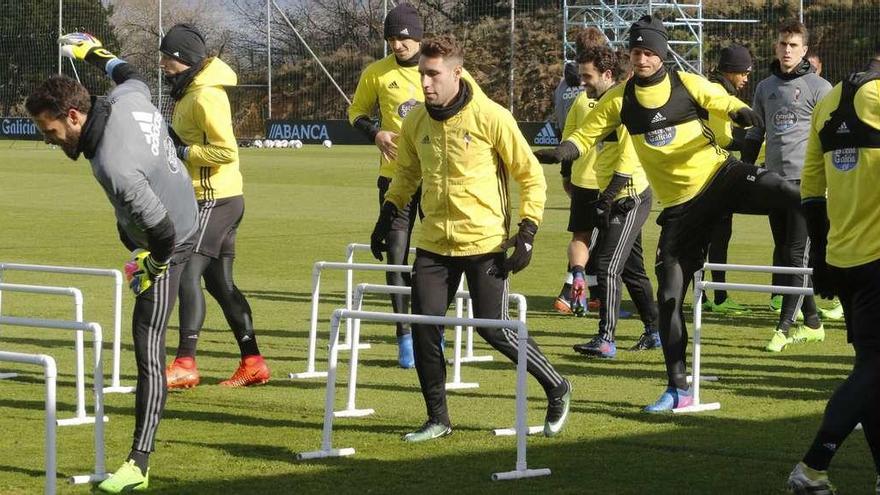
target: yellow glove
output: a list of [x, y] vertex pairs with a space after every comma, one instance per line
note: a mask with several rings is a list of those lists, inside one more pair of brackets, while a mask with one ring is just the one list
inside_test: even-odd
[[76, 60], [87, 61], [103, 68], [109, 60], [116, 58], [116, 56], [104, 48], [100, 40], [90, 34], [81, 32], [75, 32], [64, 35], [58, 39], [62, 54], [67, 57]]
[[132, 252], [133, 258], [125, 264], [124, 271], [131, 290], [137, 296], [148, 290], [152, 285], [154, 281], [164, 275], [168, 269], [168, 263], [161, 263], [155, 260], [150, 254], [150, 252], [142, 249], [138, 249]]

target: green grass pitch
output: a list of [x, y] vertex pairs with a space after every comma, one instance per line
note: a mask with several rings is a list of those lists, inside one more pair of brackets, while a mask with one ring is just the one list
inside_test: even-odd
[[[850, 370], [852, 353], [840, 323], [826, 323], [828, 338], [824, 343], [795, 346], [776, 356], [761, 351], [776, 322], [763, 294], [735, 294], [735, 299], [752, 307], [749, 316], [723, 318], [707, 314], [704, 335], [704, 370], [722, 379], [703, 387], [704, 401], [721, 401], [722, 410], [694, 415], [647, 415], [639, 409], [656, 398], [666, 383], [661, 352], [620, 353], [615, 361], [593, 361], [574, 354], [570, 347], [596, 332], [596, 316], [580, 319], [556, 315], [550, 307], [560, 285], [567, 241], [568, 204], [555, 168], [547, 167], [549, 198], [531, 267], [512, 278], [511, 289], [528, 296], [530, 330], [550, 359], [574, 384], [573, 413], [562, 435], [552, 439], [533, 437], [528, 441], [529, 466], [551, 468], [550, 477], [510, 482], [490, 482], [490, 473], [514, 469], [515, 439], [492, 437], [490, 429], [513, 424], [514, 367], [477, 338], [479, 353], [494, 352], [495, 361], [463, 365], [464, 380], [480, 382], [480, 388], [449, 393], [455, 434], [447, 439], [414, 446], [402, 443], [398, 436], [423, 422], [425, 413], [414, 370], [397, 369], [394, 333], [389, 325], [365, 324], [362, 337], [374, 346], [361, 354], [358, 406], [375, 408], [374, 417], [336, 420], [335, 447], [355, 447], [353, 457], [304, 462], [295, 460], [294, 453], [320, 447], [325, 387], [319, 380], [287, 380], [287, 373], [305, 370], [312, 263], [318, 260], [342, 261], [346, 243], [367, 241], [377, 213], [376, 150], [352, 146], [307, 146], [301, 150], [242, 150], [246, 212], [239, 234], [236, 279], [253, 308], [259, 344], [273, 372], [273, 380], [260, 388], [227, 390], [216, 385], [235, 369], [239, 353], [220, 311], [210, 298], [198, 360], [204, 383], [193, 390], [170, 394], [152, 462], [151, 491], [164, 494], [417, 493], [750, 493], [782, 493], [787, 474], [811, 442], [828, 396]], [[1, 142], [0, 147], [0, 261], [118, 268], [128, 257], [117, 239], [111, 210], [84, 158], [75, 163], [41, 143]], [[0, 363], [0, 371], [17, 370], [20, 378], [0, 382], [0, 494], [33, 494], [43, 490], [43, 394], [41, 373], [33, 367]], [[59, 362], [59, 417], [71, 416], [75, 405], [72, 336], [55, 330], [0, 328], [2, 350], [52, 354]], [[870, 454], [861, 431], [853, 434], [832, 464], [830, 476], [843, 493], [868, 493], [875, 483]], [[111, 288], [105, 280], [9, 272], [3, 281], [81, 287], [85, 292], [86, 317], [111, 329]], [[106, 395], [108, 469], [115, 470], [129, 450], [133, 425], [133, 395]], [[730, 262], [769, 264], [772, 243], [766, 218], [736, 217]], [[61, 427], [58, 437], [58, 478], [90, 471], [92, 460], [90, 427]], [[72, 312], [64, 299], [4, 293], [2, 315], [69, 319]], [[329, 310], [343, 305], [343, 272], [325, 274], [326, 303], [321, 306], [319, 369], [325, 368]], [[135, 369], [130, 333], [131, 295], [124, 294], [123, 383], [134, 383]], [[537, 384], [530, 379], [529, 423], [541, 423], [545, 402]], [[652, 266], [658, 231], [655, 211], [644, 229], [646, 265]], [[624, 349], [643, 331], [637, 318], [622, 320], [617, 343]], [[166, 340], [171, 354], [177, 343], [176, 311]], [[768, 276], [739, 274], [729, 279], [767, 284]], [[344, 405], [347, 366], [342, 366], [337, 406]], [[58, 483], [59, 493], [87, 493], [88, 487]], [[372, 297], [367, 309], [391, 310], [384, 298]], [[383, 276], [358, 274], [355, 281], [382, 283]], [[104, 366], [108, 377], [112, 355], [105, 350]]]

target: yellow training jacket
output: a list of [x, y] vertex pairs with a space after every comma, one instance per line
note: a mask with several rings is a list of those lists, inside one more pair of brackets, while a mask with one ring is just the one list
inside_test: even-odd
[[242, 195], [242, 178], [239, 168], [238, 146], [233, 130], [230, 104], [225, 90], [225, 86], [236, 86], [237, 78], [235, 72], [219, 58], [210, 58], [185, 91], [184, 95], [175, 105], [172, 120], [172, 128], [189, 148], [186, 165], [192, 178], [197, 201], [206, 201]]
[[[587, 153], [583, 154], [572, 164], [571, 177], [571, 183], [576, 186], [588, 189], [598, 189], [599, 187], [596, 176], [595, 165], [598, 153], [596, 148], [591, 148]], [[583, 125], [592, 109], [595, 107], [596, 101], [588, 96], [585, 91], [581, 91], [577, 96], [571, 106], [567, 115], [562, 135], [563, 140], [567, 138], [578, 128]]]
[[[698, 194], [728, 157], [728, 153], [713, 143], [703, 121], [699, 118], [646, 133], [631, 133], [633, 146], [650, 184], [658, 199], [665, 208], [686, 202]], [[686, 92], [684, 97], [671, 98], [673, 90], [669, 73], [657, 84], [645, 87], [634, 85], [634, 103], [644, 108], [643, 112], [675, 106], [678, 110], [696, 105], [698, 110], [724, 116], [747, 105], [735, 97], [728, 95], [722, 87], [700, 76], [687, 73], [677, 73]], [[606, 92], [600, 99], [584, 125], [568, 138], [585, 154], [603, 138], [622, 124], [629, 128], [647, 123], [630, 121], [621, 115], [627, 84], [620, 84]], [[667, 118], [659, 111], [647, 116], [647, 122], [663, 122]]]
[[[824, 152], [819, 133], [841, 104], [842, 84], [838, 83], [814, 108], [801, 180], [801, 196], [805, 202], [817, 198], [825, 198], [827, 188], [827, 209], [830, 226], [826, 256], [828, 263], [837, 267], [846, 268], [864, 264], [880, 259], [880, 209], [877, 204], [880, 199], [880, 148], [867, 146], [847, 148]], [[880, 80], [874, 80], [861, 85], [855, 94], [854, 103], [855, 113], [859, 121], [876, 132], [880, 129]], [[836, 128], [835, 134], [845, 135], [855, 131], [844, 126]]]
[[[351, 105], [348, 110], [349, 123], [353, 124], [359, 117], [372, 117], [377, 106], [382, 130], [399, 133], [403, 119], [416, 105], [424, 101], [424, 97], [417, 65], [407, 67], [399, 65], [393, 53], [384, 58], [369, 64], [361, 74]], [[396, 161], [386, 161], [380, 154], [380, 164], [379, 175], [392, 178], [397, 166]], [[461, 76], [469, 82], [475, 93], [481, 91], [470, 75], [465, 70]]]
[[433, 253], [450, 256], [466, 256], [500, 251], [500, 244], [510, 236], [509, 182], [511, 177], [519, 184], [520, 216], [541, 224], [546, 196], [546, 184], [542, 169], [512, 116], [507, 110], [492, 101], [476, 88], [472, 88], [472, 99], [457, 114], [442, 122], [432, 119], [423, 105], [416, 107], [404, 122], [398, 142], [398, 170], [385, 197], [399, 208], [405, 207], [421, 181], [422, 187], [421, 205], [424, 213], [418, 247]]

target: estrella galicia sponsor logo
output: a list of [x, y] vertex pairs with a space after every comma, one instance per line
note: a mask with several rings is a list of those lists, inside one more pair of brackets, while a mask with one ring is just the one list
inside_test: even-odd
[[834, 167], [842, 172], [846, 172], [854, 169], [858, 163], [858, 148], [843, 148], [832, 151], [831, 160]]
[[661, 147], [667, 145], [672, 142], [676, 135], [676, 128], [673, 126], [663, 128], [649, 131], [645, 133], [645, 139], [648, 144], [655, 147]]
[[11, 117], [9, 118], [3, 118], [0, 122], [0, 136], [4, 137], [21, 138], [33, 138], [40, 139], [40, 134], [36, 126], [30, 118], [25, 118]]
[[411, 99], [404, 102], [398, 107], [397, 112], [401, 118], [405, 118], [408, 114], [418, 103], [415, 99]]
[[551, 124], [547, 122], [536, 135], [533, 141], [533, 144], [538, 145], [554, 145], [554, 146], [559, 144], [559, 140], [555, 133], [553, 128]]
[[170, 136], [166, 136], [165, 141], [165, 148], [166, 160], [168, 167], [172, 174], [178, 173], [180, 169], [180, 162], [177, 157], [176, 148], [174, 143]]
[[777, 131], [785, 131], [795, 126], [798, 121], [798, 116], [790, 109], [786, 107], [781, 107], [772, 117], [773, 124]]
[[296, 124], [282, 123], [272, 123], [269, 128], [267, 139], [274, 139], [322, 141], [326, 139], [331, 139], [326, 124], [311, 123], [305, 122]]

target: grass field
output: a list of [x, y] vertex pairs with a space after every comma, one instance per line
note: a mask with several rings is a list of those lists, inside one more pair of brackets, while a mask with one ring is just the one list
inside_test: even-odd
[[[643, 414], [640, 407], [654, 400], [666, 383], [661, 352], [620, 353], [615, 361], [591, 361], [574, 354], [570, 347], [596, 332], [596, 318], [560, 317], [549, 308], [560, 286], [566, 243], [567, 202], [554, 168], [548, 167], [549, 199], [531, 267], [512, 279], [512, 290], [528, 296], [530, 330], [547, 355], [574, 384], [573, 414], [561, 437], [529, 439], [529, 465], [553, 469], [550, 477], [512, 482], [490, 482], [490, 473], [514, 469], [514, 438], [494, 438], [489, 429], [513, 423], [514, 368], [498, 354], [493, 362], [464, 365], [463, 379], [480, 382], [480, 388], [449, 393], [455, 434], [447, 439], [413, 446], [400, 442], [399, 435], [424, 422], [424, 409], [414, 370], [398, 370], [392, 327], [365, 324], [362, 334], [374, 347], [361, 353], [358, 406], [377, 409], [374, 417], [336, 420], [335, 446], [357, 448], [354, 457], [310, 462], [295, 461], [294, 453], [319, 448], [324, 396], [323, 382], [287, 380], [287, 373], [305, 368], [311, 271], [314, 260], [342, 260], [346, 243], [367, 241], [376, 215], [375, 152], [371, 147], [306, 147], [301, 150], [242, 150], [247, 209], [238, 239], [237, 281], [253, 308], [260, 346], [275, 376], [261, 388], [228, 390], [216, 385], [235, 369], [239, 352], [218, 308], [210, 299], [198, 360], [204, 384], [190, 391], [170, 394], [152, 462], [152, 493], [182, 494], [399, 493], [694, 493], [783, 493], [784, 478], [811, 442], [827, 398], [850, 369], [852, 355], [840, 323], [826, 324], [826, 342], [792, 347], [777, 356], [761, 351], [776, 321], [763, 294], [736, 294], [736, 299], [751, 306], [751, 314], [733, 319], [707, 315], [704, 333], [704, 368], [722, 379], [704, 387], [704, 400], [722, 402], [721, 411], [681, 416]], [[0, 142], [0, 261], [120, 268], [128, 254], [117, 240], [111, 211], [84, 158], [74, 163], [42, 144]], [[42, 375], [35, 368], [0, 363], [0, 371], [15, 368], [20, 377], [0, 383], [0, 494], [33, 494], [43, 490]], [[0, 342], [2, 350], [49, 353], [59, 361], [59, 418], [74, 411], [72, 336], [56, 331], [3, 327]], [[858, 432], [850, 437], [832, 465], [830, 476], [844, 494], [870, 493], [875, 476], [865, 438]], [[87, 317], [111, 329], [110, 285], [94, 279], [9, 273], [3, 281], [83, 287]], [[766, 218], [736, 217], [730, 252], [731, 262], [770, 264], [771, 242]], [[129, 450], [133, 425], [133, 395], [106, 395], [108, 468], [114, 471]], [[59, 429], [59, 478], [89, 471], [91, 464], [91, 428], [82, 426]], [[68, 302], [47, 297], [3, 294], [3, 315], [70, 318]], [[328, 301], [321, 309], [319, 368], [323, 368], [329, 311], [342, 304], [343, 275], [339, 272], [324, 275]], [[128, 323], [133, 298], [124, 295], [123, 383], [134, 384], [135, 368]], [[642, 331], [638, 319], [622, 320], [617, 344], [628, 348]], [[530, 381], [530, 423], [541, 422], [545, 403], [537, 383]], [[652, 266], [658, 231], [655, 211], [645, 228], [646, 264]], [[59, 493], [86, 493], [89, 488], [59, 483]], [[177, 343], [176, 316], [167, 335], [170, 354]], [[373, 297], [369, 309], [390, 310], [383, 299]], [[731, 276], [735, 280], [766, 283], [765, 276]], [[355, 281], [381, 282], [381, 276], [358, 276]], [[338, 402], [344, 404], [344, 377]], [[109, 371], [110, 352], [103, 362]]]

